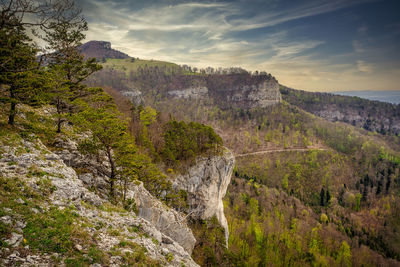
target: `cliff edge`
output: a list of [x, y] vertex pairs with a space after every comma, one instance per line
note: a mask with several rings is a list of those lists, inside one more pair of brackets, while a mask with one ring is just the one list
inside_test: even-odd
[[174, 187], [187, 191], [188, 195], [188, 202], [190, 210], [189, 214], [192, 218], [199, 219], [207, 219], [216, 216], [221, 225], [225, 231], [226, 242], [229, 237], [228, 225], [224, 213], [223, 201], [222, 200], [225, 195], [230, 182], [235, 163], [235, 159], [233, 154], [229, 149], [224, 149], [224, 151], [219, 155], [198, 158], [196, 164], [189, 169], [186, 174], [176, 176], [174, 183]]

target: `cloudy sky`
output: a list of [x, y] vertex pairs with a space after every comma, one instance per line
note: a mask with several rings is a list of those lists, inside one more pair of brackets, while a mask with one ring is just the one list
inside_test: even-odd
[[264, 70], [272, 74], [283, 84], [294, 88], [314, 91], [357, 90], [400, 90], [400, 0], [234, 0], [230, 1], [138, 0], [77, 0], [89, 24], [86, 40], [101, 40], [110, 41], [113, 47], [134, 57], [163, 60], [199, 67], [242, 67], [249, 70]]

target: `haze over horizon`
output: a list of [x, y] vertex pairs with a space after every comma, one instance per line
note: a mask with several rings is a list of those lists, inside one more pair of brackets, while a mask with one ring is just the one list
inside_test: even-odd
[[121, 0], [78, 0], [79, 4], [82, 8], [89, 25], [86, 40], [98, 40], [111, 41], [112, 47], [135, 57], [162, 60], [199, 67], [242, 67], [249, 70], [264, 70], [275, 76], [281, 84], [298, 89], [313, 91], [386, 90], [400, 90], [400, 56], [398, 52], [400, 37], [400, 18], [398, 14], [400, 3], [394, 0], [303, 0], [295, 2], [286, 0], [241, 0], [225, 1], [141, 0], [137, 1]]

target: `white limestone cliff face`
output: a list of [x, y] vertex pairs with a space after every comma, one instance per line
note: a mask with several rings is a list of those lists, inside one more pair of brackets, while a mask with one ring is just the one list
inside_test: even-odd
[[123, 91], [121, 92], [123, 96], [127, 97], [132, 103], [138, 106], [144, 103], [143, 95], [141, 91], [134, 89], [133, 89], [129, 91]]
[[168, 97], [190, 99], [214, 99], [220, 106], [247, 108], [253, 108], [260, 107], [262, 108], [280, 103], [282, 100], [281, 94], [279, 90], [279, 84], [275, 78], [271, 77], [261, 82], [249, 85], [239, 84], [232, 86], [228, 86], [221, 84], [219, 88], [212, 90], [204, 86], [200, 87], [191, 87], [181, 90], [168, 91]]
[[127, 193], [127, 198], [134, 199], [138, 210], [138, 216], [146, 220], [162, 233], [170, 237], [179, 244], [190, 254], [192, 253], [196, 240], [191, 230], [187, 225], [184, 216], [173, 209], [166, 206], [153, 196], [144, 188], [143, 184], [140, 185], [132, 186]]
[[168, 94], [169, 95], [173, 97], [189, 99], [201, 99], [207, 97], [208, 97], [208, 88], [203, 86], [204, 87], [192, 87], [182, 90], [177, 90], [169, 91]]
[[243, 108], [254, 108], [259, 107], [263, 108], [272, 105], [280, 103], [282, 99], [279, 89], [279, 83], [274, 79], [269, 79], [261, 83], [252, 85], [239, 85], [235, 87], [226, 89], [224, 92], [226, 95], [226, 100], [233, 106], [237, 106]]
[[174, 181], [174, 187], [180, 189], [186, 190], [188, 193], [188, 202], [190, 210], [190, 216], [193, 218], [206, 219], [215, 215], [222, 226], [225, 230], [226, 241], [228, 240], [229, 234], [227, 221], [224, 214], [223, 200], [222, 200], [226, 193], [227, 188], [230, 182], [232, 173], [234, 168], [235, 160], [234, 156], [230, 150], [224, 149], [223, 154], [207, 157], [202, 157], [197, 160], [196, 164], [188, 170], [186, 174], [177, 176]]
[[249, 105], [252, 107], [264, 107], [276, 104], [281, 102], [282, 98], [279, 90], [279, 86], [278, 82], [274, 79], [270, 79], [263, 82], [253, 87], [249, 94], [247, 96], [247, 100], [249, 101]]

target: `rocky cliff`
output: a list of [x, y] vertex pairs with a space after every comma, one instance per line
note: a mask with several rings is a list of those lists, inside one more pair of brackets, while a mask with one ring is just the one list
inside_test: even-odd
[[244, 108], [252, 108], [259, 107], [264, 108], [264, 107], [280, 103], [283, 100], [279, 91], [279, 86], [278, 82], [274, 79], [268, 79], [258, 84], [250, 85], [238, 85], [232, 88], [227, 88], [229, 89], [223, 91], [226, 93], [226, 100], [234, 106]]
[[227, 242], [229, 236], [228, 225], [224, 213], [223, 201], [222, 200], [226, 193], [227, 188], [230, 182], [235, 162], [235, 158], [230, 150], [226, 149], [219, 155], [198, 158], [196, 164], [188, 170], [186, 174], [177, 176], [174, 182], [174, 186], [188, 192], [188, 202], [190, 209], [189, 215], [193, 218], [207, 219], [216, 216], [221, 225], [225, 230], [226, 240]]
[[195, 99], [199, 99], [203, 100], [212, 99], [213, 102], [224, 108], [242, 108], [246, 109], [259, 107], [262, 108], [282, 102], [281, 94], [279, 90], [279, 84], [275, 78], [269, 75], [256, 75], [247, 74], [223, 75], [211, 75], [204, 77], [181, 77], [183, 84], [188, 83], [199, 84], [201, 85], [186, 87], [182, 87], [178, 85], [180, 83], [168, 85], [173, 90], [169, 90], [166, 96], [174, 98]]

